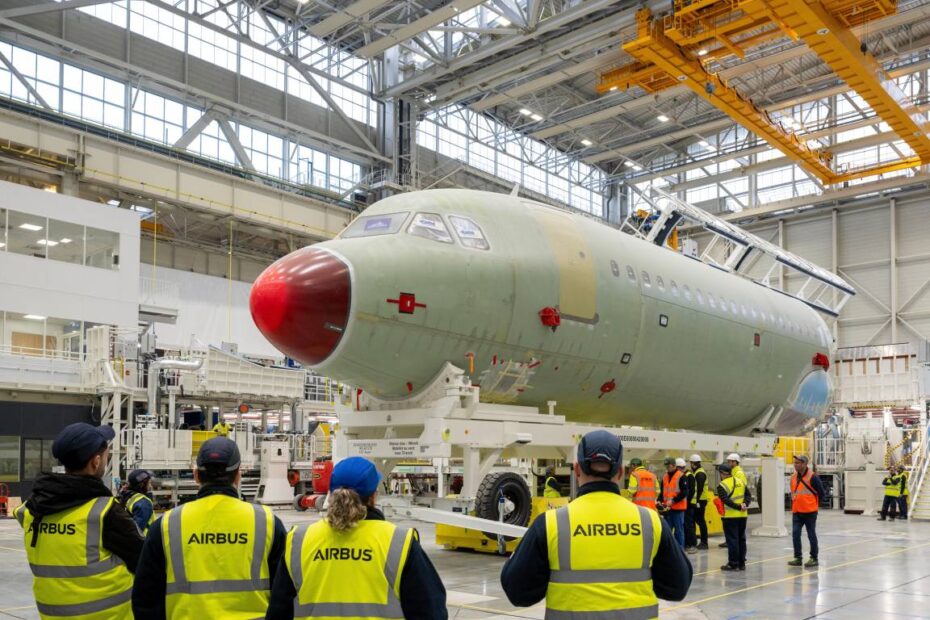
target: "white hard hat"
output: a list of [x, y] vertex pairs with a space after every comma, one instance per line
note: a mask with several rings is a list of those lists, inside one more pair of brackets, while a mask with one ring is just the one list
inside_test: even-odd
[[675, 463], [676, 467], [685, 467], [686, 463], [684, 459], [679, 457], [680, 458], [676, 458]]
[[730, 460], [738, 462], [742, 461], [741, 460], [740, 455], [736, 453], [732, 453], [728, 455], [726, 460], [730, 461]]
[[694, 454], [690, 456], [689, 461], [693, 463], [698, 463], [702, 461], [701, 456], [697, 454]]

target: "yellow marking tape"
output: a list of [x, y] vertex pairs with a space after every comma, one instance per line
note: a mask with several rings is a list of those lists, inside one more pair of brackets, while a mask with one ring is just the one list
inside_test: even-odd
[[[685, 608], [720, 599], [730, 596], [770, 586], [779, 583], [795, 580], [801, 577], [818, 574], [813, 572], [801, 572], [797, 574], [729, 592], [709, 597], [695, 601], [663, 609], [661, 611], [666, 612]], [[876, 555], [831, 566], [820, 568], [818, 572], [825, 572], [848, 566], [872, 561], [880, 558], [887, 557], [930, 546], [930, 542], [915, 546], [904, 548], [878, 555]]]
[[[822, 547], [821, 551], [831, 550], [853, 545], [859, 545], [868, 542], [872, 542], [881, 539], [879, 538], [875, 538], [862, 541], [858, 541], [827, 547]], [[746, 566], [765, 563], [770, 561], [788, 559], [794, 557], [792, 553], [791, 555], [787, 555], [770, 558], [753, 562], [748, 562]], [[693, 574], [695, 577], [718, 572], [721, 572], [719, 568]]]

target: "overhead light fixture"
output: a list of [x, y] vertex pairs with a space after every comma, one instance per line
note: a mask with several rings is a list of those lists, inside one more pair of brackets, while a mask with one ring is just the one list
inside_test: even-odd
[[710, 149], [711, 147], [710, 143], [705, 140], [701, 140], [699, 143], [700, 146], [707, 149]]
[[19, 224], [19, 228], [25, 230], [33, 232], [41, 231], [44, 227], [33, 224], [25, 223], [20, 225]]
[[618, 90], [618, 86], [612, 86], [609, 90], [609, 92], [614, 92]]
[[525, 116], [530, 116], [534, 114], [531, 110], [524, 108], [523, 108], [519, 110], [519, 113]]
[[512, 22], [508, 19], [506, 17], [500, 16], [496, 21], [498, 25], [505, 27], [508, 27], [512, 25]]
[[68, 238], [64, 238], [60, 239], [60, 241], [61, 244], [68, 244], [72, 242], [72, 239]]
[[633, 168], [634, 171], [642, 171], [643, 169], [643, 167], [639, 165], [634, 165]]
[[818, 140], [816, 139], [812, 139], [805, 142], [808, 147], [808, 148], [815, 149], [819, 149], [823, 148], [823, 144]]
[[706, 49], [701, 49], [696, 53], [699, 54], [697, 55], [702, 57], [708, 54], [708, 50]]
[[54, 185], [49, 185], [45, 187], [44, 186], [44, 191], [52, 193], [57, 193], [57, 187]]
[[543, 118], [541, 115], [537, 114], [532, 114], [531, 117], [531, 119], [538, 122], [539, 121], [543, 120]]
[[58, 241], [42, 239], [41, 239], [36, 242], [40, 245], [46, 245], [50, 247], [58, 246], [59, 242]]
[[657, 120], [660, 122], [664, 123], [669, 121], [669, 117], [663, 114], [661, 114], [657, 116]]
[[583, 145], [587, 147], [592, 146], [593, 142], [587, 139], [582, 139], [581, 142]]
[[637, 165], [633, 162], [629, 160], [628, 160], [624, 162], [624, 166], [633, 168], [632, 167], [636, 166]]
[[45, 316], [31, 314], [28, 314], [24, 315], [24, 319], [40, 321], [47, 319], [46, 318]]

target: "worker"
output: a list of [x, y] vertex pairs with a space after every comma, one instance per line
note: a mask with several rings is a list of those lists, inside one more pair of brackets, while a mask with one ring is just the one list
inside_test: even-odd
[[219, 436], [226, 437], [228, 436], [232, 426], [227, 423], [221, 418], [217, 422], [212, 429], [213, 432], [218, 434]]
[[[693, 492], [689, 491], [689, 506], [685, 527], [686, 537], [690, 534], [691, 547], [695, 550], [708, 550], [708, 530], [705, 516], [707, 504], [713, 496], [708, 483], [706, 473], [702, 466], [700, 455], [694, 454], [689, 457], [690, 469], [690, 480]], [[700, 532], [700, 544], [697, 544], [697, 539], [695, 528]]]
[[197, 455], [193, 479], [200, 485], [197, 498], [167, 512], [151, 526], [142, 551], [132, 598], [132, 607], [135, 620], [163, 620], [167, 618], [225, 618], [241, 620], [263, 616], [267, 610], [274, 573], [283, 553], [287, 533], [281, 521], [266, 507], [241, 501], [237, 488], [241, 481], [240, 454], [236, 443], [225, 437], [214, 437], [203, 443]]
[[127, 478], [129, 483], [120, 495], [120, 501], [131, 515], [143, 537], [147, 534], [149, 528], [155, 519], [153, 498], [151, 494], [152, 472], [138, 469], [131, 471]]
[[546, 478], [544, 484], [543, 496], [546, 498], [558, 498], [562, 496], [561, 490], [561, 486], [555, 478], [555, 471], [554, 467], [548, 467], [546, 470]]
[[519, 607], [529, 607], [546, 598], [547, 618], [653, 618], [658, 616], [658, 598], [680, 602], [686, 595], [694, 572], [681, 547], [673, 539], [671, 531], [655, 511], [634, 504], [620, 495], [619, 484], [623, 477], [622, 446], [619, 437], [600, 429], [585, 435], [578, 447], [574, 473], [578, 483], [578, 496], [568, 506], [547, 511], [531, 524], [512, 556], [502, 568], [501, 584], [510, 602]]
[[65, 468], [65, 474], [42, 473], [35, 481], [32, 495], [13, 512], [23, 530], [27, 560], [34, 576], [33, 590], [40, 618], [82, 617], [118, 620], [131, 619], [130, 599], [133, 582], [132, 574], [136, 569], [143, 540], [132, 518], [103, 483], [109, 456], [108, 442], [116, 436], [113, 427], [76, 423], [64, 428], [53, 441], [52, 454]]
[[728, 562], [720, 568], [724, 571], [745, 570], [747, 550], [746, 539], [746, 529], [748, 518], [748, 505], [751, 500], [750, 492], [741, 479], [732, 475], [732, 467], [728, 464], [723, 464], [717, 467], [721, 477], [721, 482], [717, 488], [717, 495], [724, 504], [724, 513], [722, 519], [725, 538], [728, 551]]
[[877, 520], [884, 521], [889, 517], [893, 521], [896, 519], [898, 502], [900, 495], [900, 490], [901, 480], [894, 465], [889, 468], [888, 475], [882, 481], [885, 491], [880, 516]]
[[439, 576], [420, 544], [416, 530], [398, 526], [387, 521], [376, 507], [377, 493], [381, 477], [373, 463], [362, 457], [349, 457], [336, 464], [330, 478], [331, 499], [326, 517], [314, 523], [300, 524], [287, 535], [284, 559], [279, 566], [266, 619], [289, 620], [293, 618], [342, 617], [429, 619], [443, 620], [448, 618], [445, 589]]
[[[744, 487], [748, 489], [748, 481], [741, 467], [741, 456], [737, 453], [730, 453], [726, 459], [726, 463], [731, 469], [731, 474], [733, 477], [738, 479], [743, 483]], [[718, 547], [723, 548], [728, 546], [726, 542], [718, 544]]]
[[904, 465], [899, 465], [897, 469], [899, 475], [901, 479], [900, 488], [900, 494], [898, 500], [898, 519], [907, 520], [908, 516], [909, 484], [909, 473]]
[[681, 458], [674, 459], [667, 456], [664, 461], [666, 472], [662, 480], [662, 501], [658, 503], [657, 507], [672, 529], [676, 540], [683, 549], [685, 547], [684, 516], [687, 509], [689, 488], [687, 479], [684, 475], [685, 461]]
[[650, 471], [644, 467], [640, 458], [633, 458], [630, 462], [630, 467], [631, 471], [628, 482], [628, 491], [634, 504], [646, 507], [655, 510], [659, 491], [659, 483], [657, 477]]
[[808, 467], [809, 459], [806, 455], [795, 455], [793, 459], [795, 472], [791, 477], [789, 490], [791, 494], [792, 504], [792, 532], [794, 552], [794, 558], [787, 563], [791, 566], [801, 566], [803, 557], [801, 538], [802, 527], [806, 528], [810, 547], [810, 559], [803, 565], [808, 568], [817, 567], [819, 549], [816, 531], [816, 524], [820, 499], [826, 495], [821, 479]]

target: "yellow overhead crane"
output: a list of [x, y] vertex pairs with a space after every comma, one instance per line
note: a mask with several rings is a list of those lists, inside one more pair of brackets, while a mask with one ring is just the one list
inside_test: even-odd
[[[602, 73], [597, 88], [599, 93], [638, 86], [651, 93], [681, 84], [696, 92], [747, 129], [763, 138], [825, 184], [833, 184], [930, 163], [930, 124], [922, 113], [898, 87], [873, 57], [862, 47], [850, 28], [892, 14], [896, 11], [896, 0], [674, 0], [674, 14], [655, 19], [647, 8], [637, 12], [637, 37], [622, 48], [635, 59], [634, 63]], [[804, 41], [828, 66], [869, 104], [881, 120], [886, 122], [914, 152], [912, 156], [876, 166], [836, 172], [832, 165], [832, 153], [822, 148], [811, 148], [795, 135], [793, 129], [784, 126], [707, 68], [710, 61], [729, 55], [745, 58], [745, 50], [781, 35]]]

